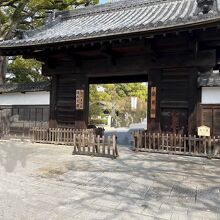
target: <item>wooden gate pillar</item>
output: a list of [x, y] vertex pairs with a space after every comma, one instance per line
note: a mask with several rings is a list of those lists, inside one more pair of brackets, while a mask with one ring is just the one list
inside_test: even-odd
[[75, 128], [78, 129], [86, 129], [88, 126], [89, 108], [89, 90], [88, 77], [85, 75], [76, 75], [76, 88], [75, 95], [76, 93], [75, 107], [76, 111]]
[[161, 74], [161, 70], [159, 69], [151, 69], [150, 71], [149, 69], [148, 80], [148, 127], [147, 127], [150, 132], [159, 132], [161, 131], [160, 126], [160, 90]]
[[57, 96], [57, 77], [58, 76], [54, 75], [53, 74], [51, 82], [50, 97], [50, 110], [49, 123], [49, 127], [52, 128], [56, 128], [57, 126], [56, 110]]
[[198, 88], [197, 80], [198, 74], [198, 69], [195, 67], [188, 70], [189, 74], [189, 95], [188, 102], [189, 100], [188, 117], [188, 134], [194, 135], [196, 132], [198, 125], [198, 104], [200, 103], [201, 99], [201, 90], [202, 89]]

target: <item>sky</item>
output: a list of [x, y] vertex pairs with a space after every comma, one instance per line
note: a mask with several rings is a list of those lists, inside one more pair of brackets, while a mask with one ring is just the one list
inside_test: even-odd
[[100, 0], [101, 5], [102, 3], [106, 3], [108, 1], [106, 0]]

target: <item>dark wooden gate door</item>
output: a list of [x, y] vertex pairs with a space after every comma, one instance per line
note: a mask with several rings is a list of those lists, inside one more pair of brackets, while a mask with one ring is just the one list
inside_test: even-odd
[[218, 136], [220, 135], [220, 110], [219, 106], [213, 105], [209, 105], [205, 106], [206, 105], [202, 106], [201, 123], [203, 125], [207, 126], [211, 128], [211, 135]]
[[165, 132], [186, 134], [188, 129], [188, 113], [187, 109], [163, 109], [161, 113], [161, 128], [162, 132]]

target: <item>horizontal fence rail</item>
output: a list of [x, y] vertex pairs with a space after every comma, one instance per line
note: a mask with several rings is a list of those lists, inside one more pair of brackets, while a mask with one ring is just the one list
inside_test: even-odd
[[51, 144], [64, 145], [68, 145], [73, 146], [73, 154], [84, 155], [102, 156], [115, 158], [118, 157], [118, 150], [116, 142], [116, 136], [109, 137], [111, 136], [106, 137], [101, 135], [96, 135], [97, 131], [94, 129], [79, 129], [57, 128], [41, 128], [35, 127], [32, 131], [33, 133], [32, 138], [32, 142], [38, 143]]
[[215, 137], [202, 137], [187, 135], [172, 134], [154, 133], [147, 132], [142, 130], [140, 131], [136, 131], [132, 132], [134, 139], [134, 150], [138, 152], [139, 151], [154, 152], [165, 153], [169, 153], [183, 155], [200, 156], [204, 156], [214, 158], [220, 158], [220, 139]]

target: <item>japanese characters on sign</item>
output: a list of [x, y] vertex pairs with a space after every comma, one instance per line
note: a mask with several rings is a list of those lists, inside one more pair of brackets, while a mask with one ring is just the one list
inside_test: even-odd
[[150, 118], [156, 118], [156, 100], [157, 88], [155, 87], [151, 87], [151, 92], [150, 96], [151, 94], [150, 103]]
[[209, 137], [210, 135], [210, 128], [206, 126], [200, 126], [202, 127], [198, 127], [197, 132], [198, 130], [198, 136], [204, 136]]
[[83, 110], [84, 108], [84, 90], [76, 90], [76, 110]]

